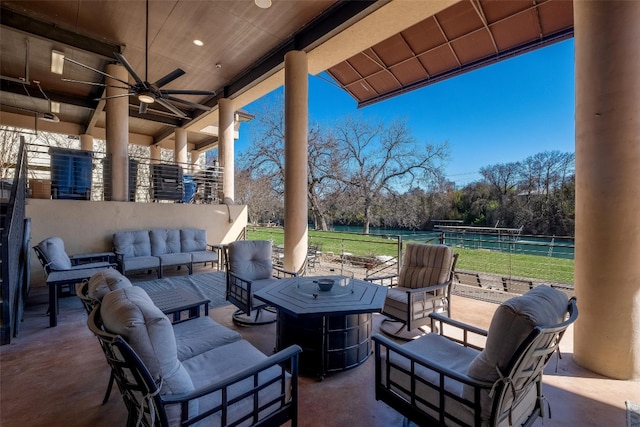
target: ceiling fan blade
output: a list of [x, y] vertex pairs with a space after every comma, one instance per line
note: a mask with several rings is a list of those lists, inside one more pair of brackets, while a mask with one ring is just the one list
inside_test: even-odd
[[162, 97], [165, 98], [165, 99], [179, 103], [186, 105], [192, 108], [201, 110], [206, 111], [210, 111], [211, 107], [185, 100], [177, 98], [168, 95]]
[[69, 82], [78, 83], [97, 86], [103, 87], [107, 87], [107, 86], [115, 88], [124, 89], [130, 89], [129, 87], [119, 86], [114, 86], [108, 85], [101, 83], [85, 81], [70, 79], [62, 78], [61, 81]]
[[94, 99], [94, 101], [106, 100], [111, 99], [129, 96], [131, 95], [135, 95], [135, 93], [128, 93], [124, 94], [115, 95], [104, 97]]
[[137, 74], [133, 68], [123, 55], [117, 52], [113, 52], [116, 57], [128, 71], [131, 76], [133, 77], [137, 84], [141, 85], [146, 88], [147, 88], [147, 86]]
[[61, 81], [76, 83], [86, 84], [89, 85], [100, 86], [104, 87], [108, 85], [102, 83], [85, 81], [71, 79], [63, 78], [62, 77]]
[[164, 76], [159, 79], [154, 83], [153, 84], [155, 87], [160, 88], [171, 82], [181, 76], [185, 74], [185, 71], [179, 68], [178, 68]]
[[97, 73], [115, 80], [127, 85], [128, 88], [133, 86], [128, 82], [117, 78], [111, 75], [99, 70], [86, 65], [79, 62], [66, 57], [65, 56], [64, 60], [72, 63], [82, 67], [88, 69]]
[[143, 102], [141, 102], [139, 106], [139, 114], [145, 114], [147, 111], [148, 104]]
[[187, 118], [189, 116], [182, 111], [177, 108], [167, 101], [161, 98], [156, 98], [156, 102], [170, 111], [174, 114], [178, 116], [183, 118]]
[[212, 96], [217, 95], [215, 91], [193, 90], [160, 90], [159, 92], [163, 95], [197, 95]]

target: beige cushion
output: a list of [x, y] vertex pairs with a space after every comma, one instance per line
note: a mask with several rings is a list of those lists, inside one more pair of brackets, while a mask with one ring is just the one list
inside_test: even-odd
[[102, 301], [104, 296], [114, 290], [126, 287], [131, 287], [132, 285], [128, 278], [127, 278], [115, 269], [109, 268], [94, 274], [89, 280], [87, 287], [87, 296], [93, 300]]
[[453, 252], [447, 245], [437, 245], [417, 244], [413, 243], [407, 245], [403, 261], [403, 266], [398, 279], [398, 285], [407, 288], [420, 288], [444, 283], [449, 280], [453, 258]]
[[[489, 329], [485, 348], [469, 365], [467, 373], [470, 377], [480, 380], [491, 382], [497, 381], [500, 377], [496, 366], [504, 375], [508, 375], [507, 369], [509, 362], [518, 348], [536, 326], [551, 326], [562, 322], [567, 312], [568, 302], [566, 294], [548, 286], [538, 286], [521, 296], [513, 298], [501, 304], [496, 311], [492, 319]], [[491, 403], [486, 392], [482, 397], [482, 418], [490, 417]], [[466, 387], [463, 390], [463, 396], [470, 399], [472, 395], [470, 388]]]

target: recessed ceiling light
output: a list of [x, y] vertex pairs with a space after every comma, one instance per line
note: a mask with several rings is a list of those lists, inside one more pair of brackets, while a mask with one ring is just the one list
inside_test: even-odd
[[51, 114], [52, 113], [60, 113], [60, 103], [58, 102], [53, 101], [49, 101], [49, 106]]
[[195, 39], [194, 41], [193, 39], [193, 44], [197, 46], [202, 46], [204, 45], [203, 41], [199, 40], [200, 39]]
[[272, 4], [272, 1], [270, 0], [254, 0], [255, 4], [259, 7], [265, 9], [269, 8]]
[[56, 50], [52, 50], [51, 65], [51, 72], [57, 74], [63, 74], [64, 58], [65, 57], [64, 53]]

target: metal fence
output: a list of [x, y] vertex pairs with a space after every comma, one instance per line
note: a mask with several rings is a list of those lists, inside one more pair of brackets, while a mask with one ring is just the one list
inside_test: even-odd
[[[483, 286], [499, 289], [503, 287], [503, 279], [516, 280], [520, 279], [532, 281], [534, 285], [545, 283], [568, 287], [572, 287], [574, 279], [573, 244], [572, 239], [565, 237], [560, 244], [557, 238], [546, 238], [539, 236], [535, 244], [530, 244], [532, 250], [521, 251], [515, 242], [490, 245], [492, 239], [481, 239], [477, 236], [468, 236], [469, 239], [443, 237], [433, 233], [422, 235], [365, 235], [354, 233], [309, 231], [309, 246], [317, 247], [318, 255], [314, 260], [316, 265], [315, 270], [326, 273], [328, 269], [340, 273], [344, 271], [351, 273], [356, 277], [390, 274], [399, 271], [403, 246], [410, 242], [437, 243], [442, 240], [459, 254], [456, 270], [476, 273], [480, 276]], [[276, 256], [280, 256], [277, 248], [283, 244], [283, 230], [279, 227], [255, 227], [249, 226], [248, 231], [249, 239], [264, 239], [273, 241]], [[561, 244], [564, 249], [571, 249], [571, 259], [567, 256], [554, 256], [560, 254], [558, 247]], [[520, 239], [531, 240], [534, 236], [519, 236]], [[518, 244], [526, 246], [526, 241]]]
[[[112, 187], [112, 161], [110, 155], [102, 151], [90, 151], [44, 145], [28, 144], [28, 193], [31, 198], [106, 201], [113, 200], [114, 194]], [[193, 163], [179, 163], [169, 160], [155, 161], [145, 156], [133, 154], [128, 158], [128, 191], [127, 200], [132, 202], [191, 203], [214, 204], [220, 203], [222, 196], [223, 168], [215, 164], [194, 167]]]

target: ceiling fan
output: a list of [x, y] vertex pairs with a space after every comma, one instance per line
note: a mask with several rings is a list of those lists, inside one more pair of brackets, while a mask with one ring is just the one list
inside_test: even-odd
[[[184, 105], [190, 108], [209, 111], [211, 107], [175, 97], [172, 95], [191, 95], [212, 96], [217, 93], [213, 91], [178, 89], [161, 89], [185, 73], [180, 67], [176, 69], [151, 84], [148, 80], [148, 59], [149, 49], [148, 45], [149, 29], [149, 0], [146, 0], [145, 66], [145, 76], [144, 80], [139, 76], [124, 56], [118, 52], [114, 52], [115, 57], [124, 66], [135, 81], [135, 85], [111, 75], [66, 57], [65, 60], [115, 80], [126, 86], [112, 86], [118, 88], [127, 89], [129, 93], [97, 99], [100, 100], [128, 96], [135, 96], [140, 103], [139, 108], [140, 115], [146, 113], [149, 104], [157, 103], [176, 116], [184, 118], [190, 117], [185, 112], [172, 104], [172, 102]], [[102, 86], [108, 86], [104, 84], [67, 79], [61, 79], [65, 81]]]

